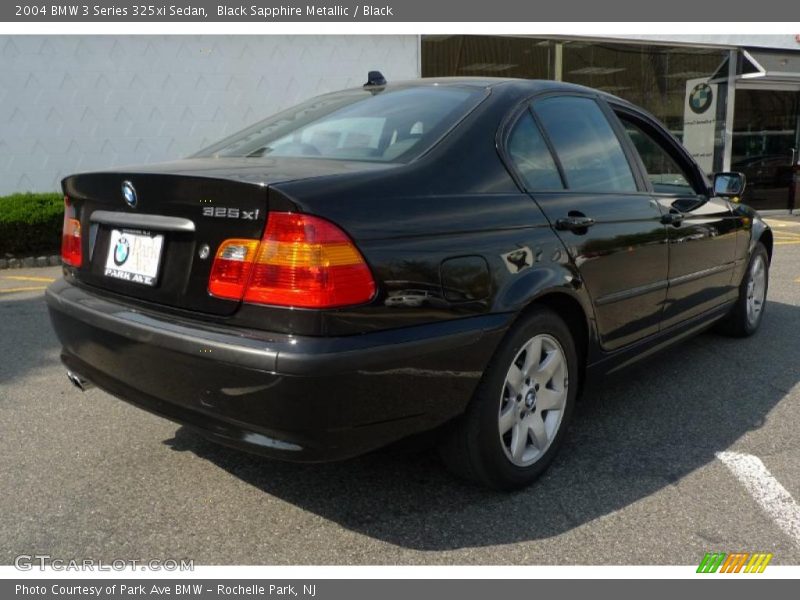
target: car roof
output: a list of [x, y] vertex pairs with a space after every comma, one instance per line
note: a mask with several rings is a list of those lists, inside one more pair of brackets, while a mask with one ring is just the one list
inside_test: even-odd
[[559, 81], [540, 79], [531, 79], [500, 77], [446, 77], [424, 78], [413, 79], [387, 83], [385, 87], [391, 89], [434, 86], [451, 87], [464, 87], [478, 89], [491, 89], [501, 86], [532, 94], [547, 91], [568, 91], [599, 94], [608, 100], [612, 100], [618, 103], [630, 106], [636, 106], [626, 100], [604, 91], [577, 84]]

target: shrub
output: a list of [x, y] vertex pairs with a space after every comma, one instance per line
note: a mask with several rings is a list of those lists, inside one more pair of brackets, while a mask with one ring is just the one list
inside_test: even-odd
[[7, 196], [0, 196], [0, 257], [7, 253], [17, 256], [30, 256], [40, 254], [58, 254], [60, 249], [64, 207], [62, 195], [57, 193], [20, 193]]

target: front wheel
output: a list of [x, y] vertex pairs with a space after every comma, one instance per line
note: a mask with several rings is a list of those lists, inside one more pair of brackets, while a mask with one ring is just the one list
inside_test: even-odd
[[578, 387], [578, 359], [572, 334], [562, 319], [552, 311], [538, 306], [519, 321], [498, 348], [465, 414], [453, 424], [441, 446], [441, 454], [450, 468], [463, 476], [493, 488], [508, 490], [520, 488], [532, 483], [550, 464], [562, 442], [574, 405]]
[[725, 334], [737, 337], [746, 337], [755, 333], [760, 325], [765, 311], [769, 277], [769, 258], [766, 247], [759, 241], [753, 250], [747, 270], [740, 284], [738, 298], [730, 313], [720, 323], [718, 330]]

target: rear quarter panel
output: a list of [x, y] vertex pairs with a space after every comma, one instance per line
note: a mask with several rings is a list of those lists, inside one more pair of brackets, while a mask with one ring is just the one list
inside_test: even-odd
[[[375, 301], [363, 306], [309, 314], [307, 323], [296, 311], [290, 325], [298, 332], [314, 325], [324, 335], [341, 335], [499, 312], [515, 312], [524, 308], [533, 298], [551, 288], [581, 296], [582, 289], [561, 242], [553, 232], [547, 219], [530, 196], [520, 190], [501, 160], [496, 145], [496, 133], [511, 106], [515, 106], [520, 96], [487, 102], [430, 152], [412, 163], [390, 171], [296, 181], [275, 186], [270, 192], [301, 211], [325, 217], [343, 228], [352, 237], [364, 255], [379, 283]], [[262, 311], [268, 327], [288, 325], [277, 310], [270, 315]]]

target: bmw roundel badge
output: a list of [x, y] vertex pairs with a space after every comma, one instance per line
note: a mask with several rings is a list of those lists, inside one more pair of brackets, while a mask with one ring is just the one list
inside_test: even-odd
[[120, 237], [117, 242], [114, 252], [114, 263], [118, 266], [123, 265], [127, 260], [130, 254], [130, 244], [128, 240], [124, 237]]
[[131, 182], [126, 180], [122, 182], [121, 188], [123, 197], [127, 204], [132, 207], [135, 207], [137, 202], [137, 195], [134, 187]]
[[691, 110], [696, 114], [701, 114], [708, 110], [713, 101], [713, 92], [711, 87], [706, 83], [699, 83], [691, 90], [689, 97], [689, 105]]

